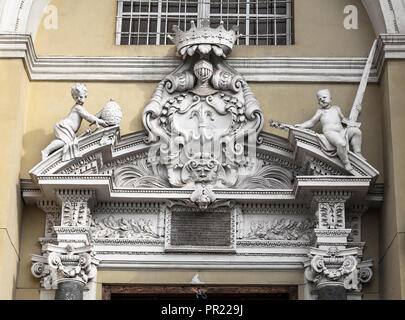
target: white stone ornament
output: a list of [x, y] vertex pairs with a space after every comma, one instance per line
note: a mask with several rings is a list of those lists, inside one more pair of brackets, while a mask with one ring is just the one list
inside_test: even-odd
[[[295, 128], [304, 129], [302, 130], [310, 129], [320, 122], [322, 126], [322, 134], [316, 134], [318, 144], [320, 145], [322, 150], [327, 156], [332, 157], [337, 156], [342, 162], [346, 170], [357, 176], [357, 174], [350, 162], [348, 154], [350, 144], [353, 151], [360, 159], [365, 160], [361, 153], [362, 139], [362, 133], [360, 129], [361, 124], [357, 122], [358, 117], [362, 109], [362, 102], [365, 92], [377, 46], [377, 40], [375, 40], [371, 49], [358, 89], [349, 118], [346, 118], [339, 107], [332, 104], [332, 97], [329, 89], [322, 89], [317, 92], [317, 99], [320, 107], [311, 119], [300, 124], [296, 124]], [[270, 126], [282, 129], [290, 129], [294, 128], [293, 126], [281, 123], [270, 119]]]
[[[62, 148], [62, 161], [68, 161], [75, 158], [81, 157], [81, 153], [79, 149], [79, 143], [78, 139], [97, 130], [101, 126], [105, 127], [119, 125], [122, 119], [122, 112], [120, 107], [112, 100], [96, 115], [90, 114], [83, 106], [83, 105], [87, 98], [88, 89], [83, 83], [77, 83], [72, 86], [71, 94], [76, 103], [72, 108], [67, 117], [57, 122], [54, 128], [56, 139], [51, 142], [46, 148], [41, 151], [42, 155], [42, 160], [44, 160], [52, 153]], [[80, 136], [76, 138], [76, 134], [80, 127], [83, 119], [84, 119], [91, 123], [88, 129]], [[92, 124], [96, 125], [95, 129], [90, 128]]]
[[[224, 31], [223, 27], [212, 29], [206, 24], [201, 28], [193, 28], [187, 35], [195, 37], [186, 39], [184, 32], [176, 32], [178, 51], [184, 58], [180, 65], [159, 82], [141, 117], [146, 131], [119, 136], [119, 122], [122, 118], [122, 110], [112, 100], [96, 115], [110, 126], [102, 130], [92, 130], [77, 138], [81, 157], [62, 162], [61, 152], [48, 157], [31, 170], [32, 181], [22, 181], [23, 200], [28, 204], [37, 204], [46, 213], [45, 237], [40, 238], [43, 255], [32, 255], [32, 273], [41, 280], [42, 288], [56, 289], [60, 281], [78, 281], [83, 284], [94, 279], [98, 265], [106, 270], [139, 269], [156, 270], [167, 264], [173, 268], [186, 268], [240, 270], [304, 270], [309, 286], [336, 284], [360, 296], [362, 284], [370, 280], [372, 273], [372, 261], [362, 261], [361, 213], [367, 212], [366, 205], [378, 206], [382, 198], [380, 189], [374, 184], [379, 172], [353, 152], [348, 152], [349, 161], [356, 175], [349, 176], [340, 159], [324, 153], [315, 132], [276, 122], [273, 126], [289, 130], [288, 140], [262, 131], [264, 117], [259, 104], [245, 79], [224, 60], [231, 50], [236, 36], [235, 30]], [[206, 231], [212, 227], [216, 233], [212, 238]], [[193, 237], [199, 240], [205, 237], [204, 243], [193, 242]]]
[[120, 106], [112, 99], [110, 99], [110, 100], [104, 107], [96, 116], [103, 120], [107, 123], [108, 126], [120, 125], [120, 123], [122, 120], [122, 111]]
[[322, 125], [322, 134], [317, 134], [318, 139], [323, 151], [328, 155], [332, 157], [337, 155], [343, 163], [347, 171], [353, 171], [353, 169], [348, 158], [349, 142], [352, 146], [354, 152], [359, 156], [364, 159], [361, 154], [362, 135], [359, 127], [353, 125], [346, 128], [342, 125], [346, 122], [350, 121], [344, 117], [339, 107], [331, 104], [331, 95], [328, 89], [323, 89], [318, 91], [317, 95], [319, 105], [322, 107], [314, 114], [313, 118], [301, 124], [297, 124], [296, 127], [304, 129], [310, 129], [319, 121]]
[[[216, 29], [210, 29], [206, 21], [201, 29], [193, 27], [187, 32], [176, 31], [175, 42], [180, 53], [184, 52], [186, 56], [183, 63], [159, 84], [143, 113], [143, 121], [148, 134], [148, 140], [151, 144], [149, 153], [150, 167], [154, 176], [159, 176], [167, 180], [172, 187], [183, 188], [196, 188], [191, 197], [202, 209], [215, 201], [214, 188], [235, 188], [239, 187], [260, 188], [289, 188], [292, 178], [289, 173], [280, 168], [273, 167], [272, 174], [263, 174], [263, 163], [256, 158], [256, 143], [263, 126], [263, 116], [260, 106], [245, 80], [225, 62], [224, 55], [214, 48], [219, 45], [225, 46], [229, 53], [237, 36], [235, 30], [225, 31], [222, 25]], [[187, 34], [193, 34], [192, 40], [188, 38]], [[204, 36], [209, 31], [209, 38]]]
[[197, 28], [195, 25], [194, 21], [191, 21], [191, 28], [188, 30], [183, 32], [178, 26], [174, 26], [173, 29], [175, 36], [168, 36], [175, 44], [179, 53], [184, 59], [188, 56], [193, 56], [196, 54], [204, 55], [211, 54], [219, 57], [226, 58], [226, 55], [230, 53], [235, 42], [239, 35], [237, 34], [238, 26], [234, 26], [231, 30], [226, 30], [223, 25], [222, 21], [216, 29], [211, 29], [209, 19], [201, 19], [201, 27]]

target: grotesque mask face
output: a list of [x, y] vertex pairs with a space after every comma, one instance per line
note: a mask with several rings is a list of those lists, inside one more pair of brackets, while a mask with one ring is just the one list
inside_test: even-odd
[[213, 68], [212, 64], [208, 61], [203, 59], [197, 62], [194, 67], [194, 73], [197, 78], [203, 83], [207, 81], [212, 77], [213, 73]]
[[186, 165], [190, 173], [191, 177], [194, 182], [203, 183], [209, 183], [213, 182], [216, 178], [218, 167], [218, 162], [211, 157], [211, 155], [203, 153], [197, 153], [194, 159], [190, 160], [187, 165]]

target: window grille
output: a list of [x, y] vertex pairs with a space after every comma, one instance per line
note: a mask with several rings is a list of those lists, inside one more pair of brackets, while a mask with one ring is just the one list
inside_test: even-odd
[[242, 35], [237, 41], [236, 45], [288, 45], [293, 43], [292, 22], [292, 0], [232, 0], [228, 1], [220, 0], [153, 0], [149, 1], [141, 0], [118, 0], [118, 7], [116, 33], [116, 45], [165, 45], [171, 43], [167, 36], [168, 34], [173, 35], [172, 27], [177, 24], [181, 30], [189, 30], [192, 19], [199, 25], [202, 19], [210, 18], [211, 27], [217, 27], [222, 20], [226, 29], [230, 29], [234, 25], [239, 25], [239, 31]]

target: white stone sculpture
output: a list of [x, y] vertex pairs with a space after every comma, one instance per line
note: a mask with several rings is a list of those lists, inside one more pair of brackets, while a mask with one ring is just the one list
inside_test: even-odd
[[362, 262], [353, 249], [344, 249], [340, 250], [332, 246], [328, 250], [316, 249], [311, 249], [309, 255], [310, 260], [304, 264], [305, 266], [305, 278], [310, 282], [315, 284], [318, 288], [324, 285], [338, 284], [344, 287], [348, 292], [352, 291], [359, 292], [362, 290], [362, 284], [367, 283], [371, 280], [373, 274], [370, 263], [368, 261]]
[[94, 252], [91, 246], [75, 247], [68, 245], [66, 247], [62, 247], [54, 245], [47, 245], [47, 252], [42, 256], [32, 255], [33, 266], [31, 267], [31, 271], [34, 276], [41, 279], [42, 286], [46, 289], [56, 289], [58, 283], [66, 281], [76, 281], [85, 285], [97, 275], [97, 267], [100, 261], [96, 257]]
[[339, 107], [331, 105], [332, 99], [329, 89], [325, 89], [319, 90], [317, 94], [318, 103], [321, 108], [314, 114], [313, 118], [301, 124], [297, 124], [296, 127], [306, 129], [312, 128], [318, 121], [321, 122], [323, 134], [317, 135], [319, 144], [326, 155], [333, 156], [337, 155], [343, 163], [346, 169], [354, 174], [356, 174], [352, 167], [348, 158], [349, 144], [350, 143], [355, 154], [362, 159], [365, 160], [361, 153], [362, 135], [360, 128], [360, 124], [357, 120], [362, 108], [362, 101], [364, 96], [377, 46], [377, 41], [374, 41], [373, 45], [370, 51], [357, 92], [349, 117], [345, 118]]
[[294, 125], [299, 128], [306, 129], [313, 128], [319, 121], [322, 126], [322, 130], [323, 134], [318, 134], [317, 136], [323, 151], [330, 156], [338, 156], [348, 171], [352, 171], [353, 170], [348, 157], [349, 143], [350, 143], [355, 154], [364, 159], [361, 154], [362, 134], [358, 126], [350, 126], [344, 127], [343, 124], [351, 122], [347, 119], [346, 119], [338, 106], [332, 104], [332, 98], [329, 89], [322, 89], [317, 92], [318, 103], [320, 107], [312, 118], [304, 123]]
[[[183, 187], [196, 189], [190, 199], [204, 210], [216, 200], [213, 188], [235, 188], [248, 186], [254, 188], [290, 188], [292, 179], [291, 174], [279, 166], [278, 172], [275, 166], [269, 168], [271, 175], [265, 172], [263, 162], [257, 158], [255, 152], [258, 136], [263, 126], [263, 115], [259, 104], [245, 80], [225, 62], [226, 54], [230, 53], [233, 45], [238, 36], [234, 29], [226, 31], [222, 24], [216, 29], [210, 28], [209, 21], [203, 21], [200, 29], [192, 23], [191, 29], [184, 32], [175, 27], [175, 36], [173, 40], [184, 60], [180, 66], [160, 82], [143, 113], [143, 122], [148, 134], [148, 143], [151, 144], [149, 158], [152, 175], [161, 177], [168, 181], [171, 187]], [[129, 181], [128, 177], [134, 176], [129, 168], [115, 173], [115, 181], [131, 185], [138, 185], [138, 181]]]
[[56, 150], [63, 148], [63, 152], [62, 161], [67, 161], [73, 158], [80, 156], [76, 134], [81, 125], [82, 119], [86, 120], [92, 124], [94, 123], [98, 126], [108, 127], [108, 123], [105, 121], [89, 113], [83, 106], [83, 105], [87, 98], [88, 91], [85, 85], [81, 83], [77, 83], [72, 86], [71, 92], [72, 96], [76, 103], [75, 103], [67, 117], [57, 122], [54, 128], [55, 135], [57, 139], [53, 140], [46, 148], [41, 151], [43, 160]]

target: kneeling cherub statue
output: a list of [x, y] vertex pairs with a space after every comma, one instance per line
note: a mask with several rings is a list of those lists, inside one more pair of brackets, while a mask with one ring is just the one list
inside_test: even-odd
[[76, 134], [80, 127], [83, 119], [87, 120], [89, 123], [104, 126], [102, 127], [107, 127], [108, 125], [105, 121], [89, 113], [83, 106], [86, 99], [88, 91], [85, 85], [81, 83], [77, 83], [72, 86], [71, 92], [72, 96], [76, 103], [75, 103], [67, 117], [57, 122], [54, 128], [54, 132], [57, 139], [53, 140], [46, 148], [41, 151], [42, 157], [42, 161], [55, 151], [63, 147], [62, 161], [67, 161], [73, 158], [80, 156]]
[[[364, 160], [364, 158], [361, 154], [362, 134], [358, 123], [352, 123], [351, 121], [344, 117], [339, 107], [331, 104], [332, 100], [330, 92], [328, 89], [322, 89], [317, 92], [318, 103], [321, 108], [317, 110], [314, 116], [309, 120], [303, 123], [294, 125], [296, 128], [309, 129], [316, 125], [319, 121], [322, 126], [322, 130], [323, 134], [317, 134], [317, 136], [323, 151], [329, 156], [333, 156], [337, 155], [343, 163], [345, 167], [345, 169], [352, 172], [353, 170], [348, 157], [349, 143], [351, 144], [354, 153]], [[346, 127], [343, 126], [344, 123]]]

